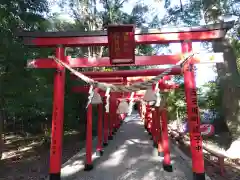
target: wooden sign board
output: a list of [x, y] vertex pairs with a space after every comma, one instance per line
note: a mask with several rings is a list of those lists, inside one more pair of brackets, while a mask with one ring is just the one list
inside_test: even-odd
[[111, 25], [107, 27], [108, 35], [108, 41], [110, 61], [111, 64], [134, 64], [135, 62], [135, 36], [134, 25]]

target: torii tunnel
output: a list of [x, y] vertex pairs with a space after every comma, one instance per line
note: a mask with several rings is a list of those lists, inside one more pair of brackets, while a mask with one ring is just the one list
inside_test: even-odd
[[[149, 107], [146, 112], [144, 112], [143, 113], [143, 108], [139, 103], [138, 110], [144, 120], [145, 127], [147, 131], [151, 134], [154, 141], [153, 145], [158, 148], [159, 155], [163, 156], [163, 150], [165, 150], [165, 164], [170, 166], [170, 156], [169, 152], [168, 145], [162, 146], [163, 142], [168, 143], [168, 139], [167, 131], [163, 131], [161, 134], [160, 127], [160, 121], [157, 121], [157, 116], [159, 113], [156, 107], [156, 111], [151, 112]], [[108, 140], [113, 140], [113, 136], [117, 131], [122, 123], [122, 121], [126, 115], [126, 114], [119, 115], [115, 114], [110, 115], [109, 113], [104, 112], [104, 126], [103, 128], [102, 117], [103, 109], [102, 104], [98, 104], [98, 117], [99, 115], [98, 124], [98, 137], [97, 146], [96, 150], [98, 155], [102, 155], [104, 151], [102, 146], [108, 146]], [[86, 155], [88, 164], [92, 164], [92, 127], [88, 126], [87, 132], [86, 145]], [[112, 94], [112, 98], [111, 105], [112, 107], [111, 112], [116, 111], [117, 105], [120, 103], [121, 99], [127, 99], [129, 102], [130, 93], [126, 94], [121, 93], [117, 92]], [[166, 75], [160, 83], [161, 90], [168, 90], [178, 88], [178, 85], [174, 84], [167, 84], [163, 81], [172, 79], [171, 77]], [[88, 93], [89, 89], [89, 86], [72, 86], [72, 91], [76, 93]], [[94, 80], [98, 81], [114, 83], [119, 83], [118, 79], [123, 80], [123, 78], [95, 78]], [[138, 77], [134, 78], [130, 78], [129, 80], [122, 81], [120, 83], [124, 83], [122, 84], [137, 82], [142, 81], [147, 77]], [[139, 91], [139, 92], [135, 94], [134, 98], [138, 99], [144, 97], [144, 92]], [[101, 91], [98, 91], [99, 94], [104, 97], [105, 92]], [[91, 121], [91, 113], [88, 117], [88, 122]], [[166, 139], [162, 142], [162, 136], [159, 135], [166, 134], [163, 137]], [[162, 122], [164, 125], [163, 120], [166, 119], [162, 119]], [[146, 118], [145, 120], [145, 113], [146, 113]], [[165, 149], [162, 148], [165, 147]], [[74, 80], [74, 75], [73, 78]]]
[[[106, 31], [80, 32], [28, 32], [26, 31], [17, 33], [18, 36], [23, 38], [24, 45], [32, 47], [55, 47], [55, 57], [72, 68], [105, 67], [132, 66], [142, 66], [165, 65], [174, 66], [167, 75], [183, 75], [185, 86], [184, 85], [187, 105], [187, 116], [189, 127], [191, 150], [193, 180], [205, 180], [205, 174], [202, 144], [202, 139], [199, 127], [200, 123], [194, 71], [194, 64], [203, 63], [211, 63], [222, 62], [223, 58], [222, 53], [200, 53], [194, 54], [192, 50], [192, 42], [211, 41], [218, 40], [224, 38], [227, 31], [233, 26], [234, 21], [197, 27], [180, 28], [148, 29], [137, 29], [132, 25], [109, 25]], [[61, 180], [62, 141], [63, 129], [65, 81], [65, 71], [66, 67], [62, 65], [50, 58], [40, 58], [28, 61], [28, 67], [35, 68], [52, 68], [56, 69], [54, 80], [52, 123], [50, 154], [50, 163], [49, 180]], [[152, 136], [154, 146], [158, 146], [159, 153], [164, 155], [163, 166], [166, 171], [172, 171], [168, 141], [167, 118], [167, 107], [165, 104], [162, 108], [153, 107], [148, 104], [144, 110], [143, 106], [140, 102], [139, 108], [139, 112], [144, 122], [145, 127]], [[118, 129], [123, 119], [120, 114], [115, 113], [119, 102], [118, 98], [129, 98], [129, 93], [119, 92], [111, 93], [110, 103], [111, 114], [104, 111], [104, 125], [105, 135], [103, 140], [98, 140], [98, 149], [100, 153], [102, 149], [102, 144], [106, 146], [108, 142], [108, 138], [113, 136], [114, 129]], [[166, 68], [154, 68], [156, 69], [133, 70], [106, 72], [82, 72], [87, 76], [93, 78], [118, 78], [117, 83], [126, 85], [128, 82], [127, 78], [139, 76], [156, 76], [166, 71]], [[174, 42], [181, 43], [182, 53], [173, 55], [135, 56], [135, 49], [136, 45], [145, 44], [165, 44]], [[81, 57], [73, 58], [65, 55], [65, 47], [82, 47], [84, 46], [107, 46], [109, 49], [109, 57], [93, 58], [90, 57], [86, 58]], [[87, 129], [86, 152], [91, 152], [92, 122], [92, 105], [90, 104], [87, 110]], [[86, 154], [85, 170], [89, 170], [93, 169], [93, 163], [91, 159], [91, 153]], [[98, 104], [99, 110], [99, 122], [101, 122], [101, 112], [103, 112], [103, 105], [106, 101], [103, 97], [103, 104]], [[177, 65], [186, 55], [190, 58], [183, 64]], [[160, 87], [162, 90], [170, 88], [163, 81]], [[101, 123], [98, 127], [98, 135], [102, 132]], [[73, 91], [77, 92], [79, 87], [73, 87]], [[104, 79], [107, 84], [112, 81]], [[80, 88], [80, 91], [86, 91]], [[140, 94], [138, 98], [143, 97]], [[188, 55], [193, 53], [193, 56]], [[107, 124], [111, 126], [106, 127]]]

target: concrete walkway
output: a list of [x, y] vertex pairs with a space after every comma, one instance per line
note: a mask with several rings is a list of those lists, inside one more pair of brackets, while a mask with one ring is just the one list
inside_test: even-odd
[[125, 121], [117, 133], [114, 137], [114, 140], [110, 141], [108, 147], [105, 148], [104, 155], [99, 158], [93, 153], [94, 165], [94, 170], [87, 172], [83, 171], [84, 165], [85, 155], [85, 151], [81, 152], [72, 158], [67, 162], [63, 165], [61, 175], [62, 173], [62, 179], [67, 180], [192, 180], [192, 174], [191, 169], [176, 150], [173, 150], [176, 148], [171, 148], [171, 154], [173, 167], [174, 171], [171, 173], [164, 171], [162, 167], [162, 159], [157, 156], [157, 150], [153, 148], [152, 143], [148, 134], [145, 130], [141, 121], [138, 114], [134, 114], [131, 116], [126, 118]]

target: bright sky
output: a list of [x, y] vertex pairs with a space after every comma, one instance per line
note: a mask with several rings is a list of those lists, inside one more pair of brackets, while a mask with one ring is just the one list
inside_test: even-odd
[[[146, 18], [148, 19], [152, 19], [150, 18], [153, 17], [158, 13], [160, 18], [163, 17], [166, 12], [164, 8], [164, 4], [162, 3], [157, 3], [156, 0], [129, 0], [129, 2], [124, 4], [123, 12], [124, 11], [128, 13], [131, 13], [132, 9], [137, 2], [141, 2], [144, 4], [148, 5], [154, 14], [148, 15], [150, 16]], [[198, 64], [197, 67], [196, 78], [196, 82], [198, 87], [204, 84], [209, 81], [213, 80], [216, 78], [216, 74], [213, 70], [214, 65], [212, 64]], [[170, 46], [172, 53], [181, 53], [181, 47], [180, 43], [171, 43]], [[193, 50], [194, 52], [198, 52], [204, 50], [200, 45], [200, 43], [193, 43]], [[61, 11], [59, 7], [56, 5], [52, 7], [52, 12], [59, 12]], [[171, 0], [171, 5], [179, 5], [179, 0]], [[99, 4], [98, 3], [97, 8], [100, 10], [104, 8]], [[68, 18], [70, 17], [66, 15], [62, 15], [66, 18]], [[183, 3], [187, 1], [189, 0], [184, 0], [182, 1]], [[53, 0], [48, 0], [51, 1], [55, 1]]]

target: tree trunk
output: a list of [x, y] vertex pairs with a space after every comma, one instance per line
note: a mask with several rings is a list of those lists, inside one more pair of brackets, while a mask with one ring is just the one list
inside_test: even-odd
[[236, 57], [234, 53], [233, 49], [228, 39], [222, 39], [213, 42], [213, 48], [215, 52], [223, 52], [224, 54], [224, 63], [220, 63], [216, 65], [218, 74], [218, 80], [222, 97], [222, 114], [226, 123], [227, 123], [230, 132], [232, 137], [232, 140], [237, 140], [240, 136], [240, 77], [237, 68]]

